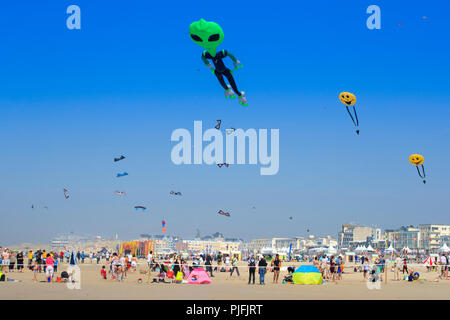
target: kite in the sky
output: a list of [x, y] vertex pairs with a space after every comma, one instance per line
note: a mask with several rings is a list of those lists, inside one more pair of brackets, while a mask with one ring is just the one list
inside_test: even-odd
[[[422, 155], [416, 154], [412, 154], [409, 158], [410, 163], [416, 166], [416, 167], [419, 177], [423, 179], [423, 183], [425, 184], [426, 183], [425, 176], [426, 178], [425, 171], [423, 164], [424, 162], [424, 158]], [[420, 171], [419, 167], [420, 165], [421, 169]]]
[[180, 192], [176, 192], [172, 190], [170, 192], [171, 195], [182, 196], [182, 193]]
[[116, 195], [125, 196], [126, 194], [126, 192], [114, 191], [114, 192]]
[[229, 167], [229, 164], [227, 163], [221, 163], [217, 164], [220, 169], [223, 165], [224, 166]]
[[308, 234], [310, 230], [308, 228], [307, 230]]
[[118, 178], [121, 177], [127, 176], [129, 174], [126, 172], [122, 173], [123, 174], [119, 173], [117, 175]]
[[31, 207], [31, 209], [34, 209], [34, 203]]
[[65, 199], [68, 199], [70, 197], [67, 189], [64, 188], [63, 190], [64, 192]]
[[122, 155], [118, 158], [114, 158], [114, 162], [115, 162], [125, 159], [125, 156]]
[[147, 208], [143, 206], [136, 206], [134, 207], [136, 211], [140, 210], [145, 211]]
[[229, 135], [235, 132], [236, 129], [234, 128], [229, 128], [231, 129], [226, 129], [226, 134]]
[[[239, 103], [243, 106], [248, 106], [244, 91], [239, 91], [235, 82], [232, 71], [224, 65], [223, 59], [228, 56], [233, 62], [235, 70], [243, 66], [238, 59], [228, 51], [224, 50], [217, 52], [217, 48], [222, 42], [224, 38], [224, 34], [220, 25], [214, 22], [209, 22], [201, 19], [190, 24], [189, 31], [190, 38], [198, 45], [206, 49], [202, 54], [201, 58], [204, 63], [218, 79], [221, 85], [225, 90], [225, 98], [234, 98], [237, 93]], [[228, 79], [229, 85], [225, 84], [224, 76]], [[213, 66], [208, 60], [212, 60], [214, 67]]]
[[288, 218], [291, 220], [294, 218], [291, 216]]
[[221, 127], [222, 120], [215, 120], [217, 121], [217, 125], [214, 127], [219, 130], [220, 130], [220, 125]]
[[162, 220], [162, 231], [165, 232], [166, 230], [166, 225], [165, 227], [166, 224], [164, 220]]
[[230, 213], [228, 212], [224, 212], [223, 210], [219, 210], [218, 213], [225, 216], [230, 217]]
[[[354, 106], [356, 102], [356, 98], [355, 95], [349, 92], [341, 92], [339, 95], [339, 99], [346, 107], [347, 111], [351, 118], [356, 128], [356, 132], [359, 136], [359, 122], [355, 106]], [[352, 114], [350, 110], [349, 111], [349, 106], [353, 106], [354, 117]]]

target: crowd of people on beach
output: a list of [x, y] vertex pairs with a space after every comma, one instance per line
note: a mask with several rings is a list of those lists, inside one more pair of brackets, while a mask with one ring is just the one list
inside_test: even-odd
[[[33, 280], [38, 283], [41, 272], [46, 275], [46, 282], [62, 282], [69, 281], [71, 274], [64, 270], [58, 276], [58, 268], [62, 262], [73, 266], [86, 263], [102, 264], [100, 272], [102, 278], [118, 281], [126, 280], [129, 273], [139, 272], [147, 275], [149, 280], [154, 275], [152, 282], [175, 283], [182, 283], [195, 268], [203, 267], [210, 277], [214, 277], [214, 273], [228, 273], [227, 279], [231, 279], [235, 276], [240, 279], [242, 268], [248, 270], [248, 284], [255, 284], [257, 277], [260, 285], [265, 285], [268, 272], [273, 273], [272, 283], [279, 283], [282, 264], [289, 264], [300, 259], [287, 259], [276, 254], [275, 256], [251, 255], [244, 258], [248, 266], [239, 265], [240, 256], [219, 253], [213, 254], [180, 254], [154, 255], [151, 250], [147, 257], [144, 269], [138, 268], [140, 258], [128, 252], [123, 254], [107, 250], [86, 253], [82, 250], [68, 249], [58, 251], [54, 250], [47, 252], [41, 249], [27, 252], [0, 247], [0, 281], [7, 273], [16, 272], [21, 273], [28, 269], [33, 272]], [[387, 259], [393, 262], [390, 266], [396, 280], [416, 281], [421, 279], [419, 273], [408, 265], [421, 260], [421, 256], [411, 259], [407, 255], [398, 255], [387, 257], [380, 255], [375, 258], [366, 255], [354, 256], [353, 272], [362, 272], [363, 281], [374, 278], [383, 282]], [[321, 272], [324, 282], [337, 282], [343, 280], [345, 260], [342, 255], [324, 255], [305, 256], [301, 260], [312, 264]], [[427, 272], [434, 271], [440, 271], [438, 279], [450, 279], [448, 273], [450, 260], [448, 255], [443, 254], [435, 258], [432, 265], [426, 265]], [[282, 282], [287, 284], [296, 268], [292, 265], [282, 269], [288, 271]]]
[[[109, 252], [100, 253], [91, 253], [87, 256], [84, 251], [77, 251], [74, 249], [70, 250], [52, 251], [47, 252], [46, 250], [40, 249], [33, 251], [28, 249], [28, 252], [0, 247], [0, 275], [4, 278], [7, 273], [17, 272], [21, 273], [28, 269], [33, 272], [33, 278], [34, 282], [39, 282], [39, 274], [44, 273], [46, 277], [46, 282], [53, 282], [56, 278], [58, 282], [67, 282], [71, 274], [66, 271], [62, 271], [59, 277], [57, 276], [58, 270], [58, 266], [65, 261], [69, 265], [74, 266], [80, 263], [85, 263], [86, 258], [89, 258], [91, 263], [95, 262], [99, 263], [102, 258], [109, 260]], [[27, 263], [25, 265], [25, 259], [27, 259]]]

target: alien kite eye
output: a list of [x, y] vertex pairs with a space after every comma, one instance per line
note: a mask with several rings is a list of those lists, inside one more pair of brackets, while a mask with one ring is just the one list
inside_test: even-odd
[[191, 38], [195, 41], [199, 42], [203, 42], [203, 40], [198, 36], [194, 34], [191, 34]]
[[347, 95], [347, 98], [349, 98], [349, 95]]
[[210, 36], [209, 35], [208, 41], [215, 41], [219, 40], [220, 36], [219, 34], [214, 34]]

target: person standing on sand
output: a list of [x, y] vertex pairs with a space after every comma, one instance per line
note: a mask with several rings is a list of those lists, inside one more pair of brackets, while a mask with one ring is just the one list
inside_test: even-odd
[[367, 259], [365, 259], [365, 261], [363, 265], [363, 272], [364, 280], [366, 280], [369, 272], [369, 264]]
[[327, 279], [328, 274], [327, 271], [327, 260], [325, 256], [323, 256], [321, 262], [320, 270], [322, 274], [323, 279]]
[[29, 250], [28, 255], [28, 269], [31, 270], [31, 267], [33, 259], [33, 254], [32, 250]]
[[75, 251], [74, 248], [70, 256], [70, 265], [72, 266], [77, 265], [77, 256]]
[[406, 257], [403, 259], [403, 264], [402, 273], [403, 275], [406, 271], [407, 275], [408, 273], [407, 261]]
[[206, 272], [210, 272], [210, 276], [213, 277], [214, 277], [213, 275], [212, 260], [211, 256], [209, 254], [207, 255], [206, 256], [205, 264], [206, 268]]
[[263, 256], [261, 258], [258, 263], [258, 270], [260, 278], [259, 281], [260, 281], [260, 285], [264, 285], [265, 284], [264, 279], [265, 281], [265, 276], [267, 269], [267, 263]]
[[217, 256], [216, 258], [217, 262], [217, 266], [214, 268], [215, 269], [213, 270], [217, 272], [218, 268], [220, 272], [221, 263], [222, 265], [222, 255], [220, 251], [219, 251]]
[[153, 268], [153, 251], [150, 251], [147, 257], [147, 260], [149, 268], [149, 272], [151, 272]]
[[19, 253], [18, 252], [16, 257], [17, 259], [17, 269], [19, 272], [23, 272], [22, 269], [23, 271], [24, 261], [24, 254], [21, 250]]
[[11, 272], [14, 272], [14, 270], [16, 262], [16, 254], [15, 252], [11, 252], [10, 257], [10, 264], [9, 268]]
[[46, 265], [46, 277], [50, 279], [49, 282], [52, 282], [53, 277], [54, 273], [54, 265], [55, 261], [49, 253], [45, 261]]
[[252, 283], [251, 282], [252, 276], [253, 278], [253, 284], [255, 284], [255, 278], [256, 262], [253, 256], [249, 259], [248, 267], [249, 265], [249, 277], [248, 284]]
[[313, 261], [313, 265], [318, 269], [319, 269], [319, 261], [317, 256], [315, 256]]
[[240, 276], [240, 275], [238, 267], [238, 259], [236, 255], [234, 255], [232, 264], [232, 268], [230, 274], [230, 278], [232, 277], [234, 269], [235, 271], [236, 269], [236, 272], [239, 278]]
[[279, 256], [279, 254], [276, 254], [276, 256], [274, 260], [272, 261], [273, 271], [274, 272], [273, 283], [278, 283], [279, 276], [281, 267], [281, 262]]
[[332, 278], [331, 281], [335, 281], [336, 279], [336, 272], [337, 270], [334, 256], [331, 256], [330, 261], [330, 273]]

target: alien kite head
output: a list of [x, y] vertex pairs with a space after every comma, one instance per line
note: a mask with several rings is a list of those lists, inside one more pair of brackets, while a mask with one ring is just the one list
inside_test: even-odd
[[217, 23], [205, 21], [203, 18], [198, 21], [196, 21], [190, 24], [189, 31], [190, 36], [193, 41], [200, 46], [206, 49], [212, 56], [216, 56], [216, 49], [224, 39], [224, 34], [222, 29]]

